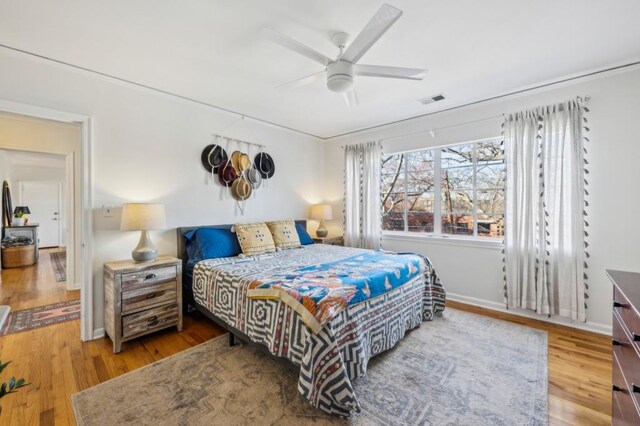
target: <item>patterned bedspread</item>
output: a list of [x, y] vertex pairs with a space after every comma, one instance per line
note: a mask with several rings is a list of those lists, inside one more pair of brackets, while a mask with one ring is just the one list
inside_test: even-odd
[[249, 287], [252, 282], [263, 281], [279, 273], [342, 260], [356, 256], [371, 254], [373, 251], [317, 244], [250, 258], [230, 258], [206, 260], [195, 264], [193, 276], [193, 292], [195, 301], [231, 326], [246, 334], [255, 342], [265, 345], [272, 354], [286, 358], [300, 367], [298, 387], [301, 394], [314, 406], [328, 413], [347, 416], [354, 410], [361, 410], [352, 386], [352, 381], [364, 375], [371, 357], [393, 347], [408, 331], [419, 326], [425, 320], [432, 320], [444, 310], [445, 292], [429, 261], [425, 258], [423, 273], [408, 278], [407, 282], [377, 296], [346, 306], [315, 333], [306, 325], [301, 315], [289, 305], [278, 299], [253, 299], [248, 297]]
[[347, 258], [325, 263], [318, 263], [302, 267], [294, 267], [267, 274], [259, 280], [252, 281], [249, 286], [248, 298], [279, 299], [290, 306], [300, 315], [307, 326], [316, 333], [340, 312], [348, 306], [383, 294], [405, 284], [423, 272], [426, 266], [423, 258], [417, 255], [402, 255], [378, 250], [358, 254]]

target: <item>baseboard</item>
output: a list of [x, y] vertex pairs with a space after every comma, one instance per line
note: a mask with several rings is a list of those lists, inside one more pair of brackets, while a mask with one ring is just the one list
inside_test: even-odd
[[92, 340], [93, 340], [105, 337], [105, 329], [103, 328], [98, 328], [93, 331]]
[[447, 299], [458, 302], [485, 308], [497, 311], [551, 323], [607, 335], [612, 335], [612, 326], [591, 322], [579, 322], [568, 319], [556, 317], [549, 317], [521, 309], [506, 309], [505, 305], [501, 303], [447, 292]]
[[76, 283], [75, 285], [71, 286], [67, 286], [66, 290], [68, 291], [81, 290], [81, 283]]

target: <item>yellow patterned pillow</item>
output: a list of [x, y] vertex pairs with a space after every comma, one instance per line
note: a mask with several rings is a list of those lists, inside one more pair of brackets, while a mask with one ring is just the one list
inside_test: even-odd
[[282, 221], [275, 221], [266, 223], [271, 233], [276, 247], [280, 249], [288, 249], [302, 246], [301, 244], [295, 224], [294, 220], [284, 220]]
[[238, 224], [234, 225], [236, 234], [243, 253], [245, 255], [257, 255], [276, 251], [275, 245], [270, 231], [266, 224], [262, 222], [258, 223], [246, 224]]

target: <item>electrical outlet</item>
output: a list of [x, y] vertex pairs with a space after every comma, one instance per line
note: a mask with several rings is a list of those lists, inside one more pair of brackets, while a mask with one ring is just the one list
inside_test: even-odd
[[114, 215], [113, 210], [113, 206], [111, 206], [103, 205], [102, 209], [103, 213], [103, 217], [108, 218], [113, 217]]

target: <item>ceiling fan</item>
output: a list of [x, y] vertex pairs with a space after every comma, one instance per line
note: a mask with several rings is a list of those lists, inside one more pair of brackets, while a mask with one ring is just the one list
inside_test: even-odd
[[373, 17], [348, 47], [346, 46], [349, 38], [347, 33], [341, 32], [334, 34], [330, 40], [340, 49], [336, 59], [332, 59], [297, 41], [272, 29], [266, 28], [262, 30], [263, 37], [281, 46], [304, 56], [325, 66], [324, 70], [278, 86], [277, 89], [289, 89], [299, 87], [319, 80], [326, 79], [328, 89], [334, 92], [342, 93], [348, 106], [358, 105], [358, 98], [354, 86], [354, 76], [360, 76], [390, 78], [410, 80], [423, 80], [427, 70], [407, 68], [357, 64], [360, 59], [395, 22], [403, 15], [401, 10], [388, 4], [383, 4]]

